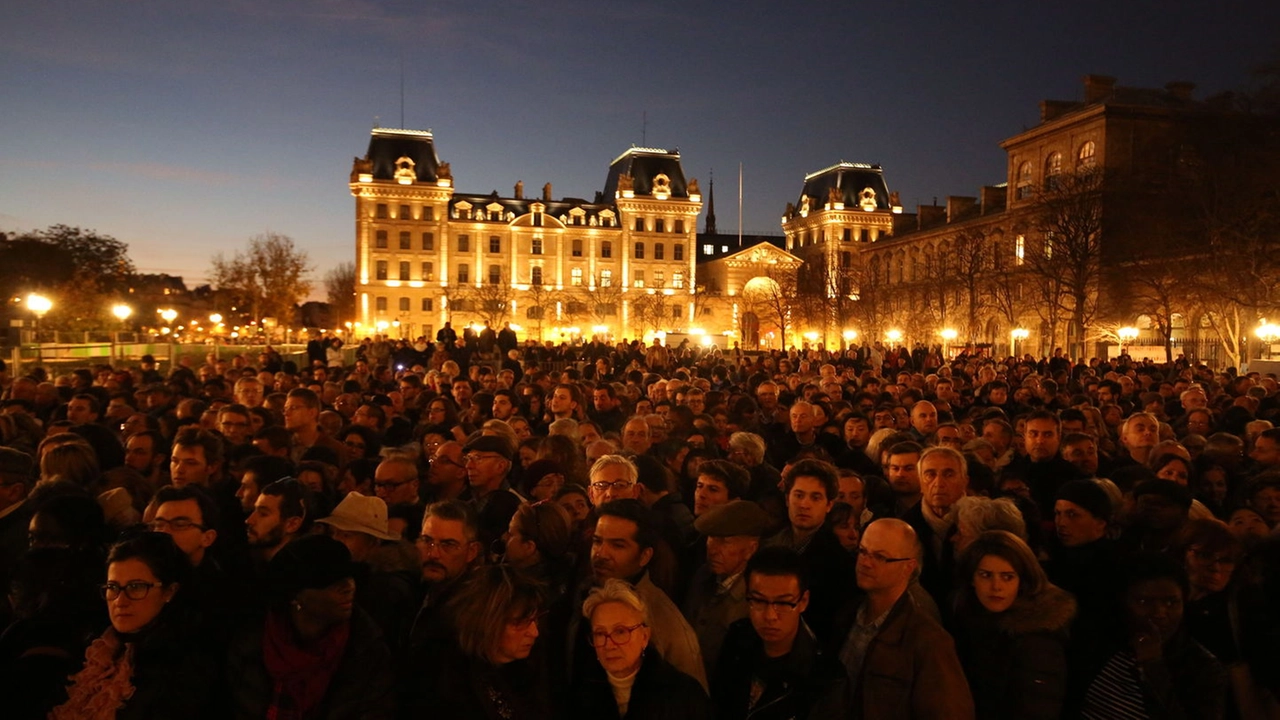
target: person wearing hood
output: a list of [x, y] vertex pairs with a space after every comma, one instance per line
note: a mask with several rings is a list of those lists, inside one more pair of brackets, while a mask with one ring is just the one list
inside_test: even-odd
[[954, 628], [958, 651], [974, 700], [978, 720], [1060, 718], [1066, 690], [1068, 628], [1077, 610], [1073, 596], [1049, 582], [1029, 546], [1019, 537], [1003, 530], [984, 531], [958, 558], [958, 581], [963, 585], [956, 593]]

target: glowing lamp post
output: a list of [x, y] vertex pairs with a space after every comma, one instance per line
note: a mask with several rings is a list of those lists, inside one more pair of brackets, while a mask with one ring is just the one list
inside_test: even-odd
[[943, 340], [943, 357], [945, 358], [949, 357], [949, 348], [954, 342], [958, 336], [958, 332], [954, 329], [950, 328], [945, 328], [941, 330], [939, 334]]
[[35, 322], [33, 326], [33, 337], [37, 346], [37, 362], [42, 362], [42, 358], [38, 335], [38, 325], [43, 316], [52, 309], [53, 304], [50, 299], [37, 293], [30, 293], [26, 299], [26, 305], [29, 311], [35, 315]]
[[1131, 326], [1127, 326], [1119, 329], [1117, 333], [1121, 341], [1121, 350], [1122, 354], [1127, 354], [1129, 345], [1138, 337], [1140, 331], [1136, 328]]
[[857, 332], [852, 329], [847, 329], [843, 331], [842, 336], [845, 342], [845, 350], [848, 350], [850, 346], [857, 337]]
[[886, 334], [886, 338], [890, 343], [895, 344], [899, 343], [903, 337], [903, 333], [897, 329], [890, 329]]
[[1024, 341], [1029, 337], [1029, 330], [1025, 328], [1015, 328], [1011, 331], [1012, 347], [1012, 356], [1017, 357], [1019, 353], [1019, 344]]
[[1265, 344], [1267, 352], [1267, 359], [1271, 359], [1273, 345], [1280, 339], [1280, 326], [1271, 323], [1267, 323], [1264, 319], [1263, 323], [1255, 331], [1255, 335]]

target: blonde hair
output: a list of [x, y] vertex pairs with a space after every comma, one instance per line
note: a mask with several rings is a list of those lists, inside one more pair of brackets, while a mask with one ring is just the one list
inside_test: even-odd
[[639, 614], [644, 624], [649, 625], [649, 616], [646, 604], [631, 584], [619, 579], [609, 579], [601, 586], [593, 589], [584, 602], [582, 610], [584, 618], [589, 620], [594, 612], [600, 605], [611, 602], [615, 602], [624, 605]]

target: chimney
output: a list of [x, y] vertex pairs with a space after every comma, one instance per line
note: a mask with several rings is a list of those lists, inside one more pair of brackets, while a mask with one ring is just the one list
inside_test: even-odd
[[1110, 76], [1092, 74], [1084, 76], [1085, 96], [1085, 104], [1093, 104], [1102, 100], [1111, 93], [1115, 86], [1116, 78]]
[[953, 196], [948, 196], [946, 207], [946, 215], [947, 223], [955, 222], [964, 218], [976, 205], [977, 199], [973, 197]]
[[523, 192], [524, 188], [523, 181], [517, 181], [514, 187], [514, 198], [518, 200], [523, 199]]
[[917, 213], [918, 221], [918, 229], [923, 230], [943, 224], [946, 220], [946, 208], [935, 204], [933, 205], [918, 205]]
[[1059, 117], [1079, 104], [1067, 101], [1043, 100], [1040, 104], [1040, 118], [1042, 123], [1051, 121]]
[[552, 199], [552, 184], [549, 182], [544, 185], [543, 190], [543, 200], [549, 203]]
[[1165, 88], [1170, 96], [1178, 100], [1187, 101], [1191, 100], [1192, 93], [1195, 88], [1195, 84], [1190, 82], [1182, 81], [1174, 81], [1166, 84]]
[[985, 215], [1005, 209], [1007, 198], [1007, 187], [985, 186], [980, 189], [980, 194], [981, 214]]

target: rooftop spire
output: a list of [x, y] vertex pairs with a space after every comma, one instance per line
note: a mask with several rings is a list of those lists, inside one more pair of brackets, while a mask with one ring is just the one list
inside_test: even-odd
[[708, 211], [706, 221], [706, 234], [717, 235], [714, 201], [714, 173], [713, 169], [709, 172], [710, 178], [710, 183], [708, 203]]

